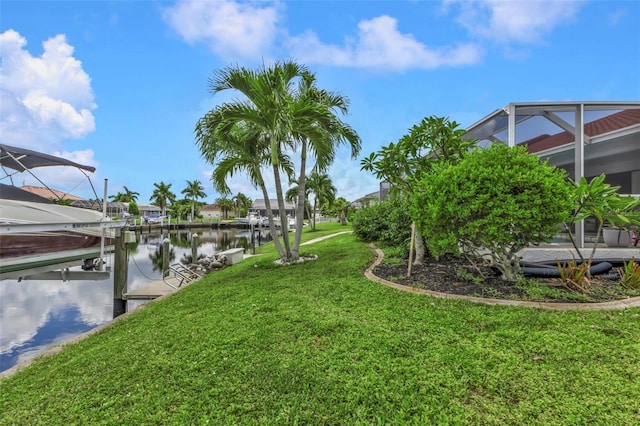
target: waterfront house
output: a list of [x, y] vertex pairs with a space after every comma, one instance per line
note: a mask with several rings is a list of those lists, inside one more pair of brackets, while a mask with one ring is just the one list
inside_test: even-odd
[[[635, 101], [619, 102], [537, 102], [511, 103], [493, 112], [468, 128], [464, 136], [478, 140], [479, 146], [487, 146], [493, 142], [501, 142], [511, 146], [525, 145], [529, 151], [549, 161], [550, 165], [560, 167], [566, 170], [571, 178], [577, 181], [583, 177], [589, 179], [604, 173], [607, 183], [621, 187], [620, 193], [636, 195], [640, 194], [640, 102]], [[576, 231], [580, 246], [584, 246], [584, 224], [579, 224]]]

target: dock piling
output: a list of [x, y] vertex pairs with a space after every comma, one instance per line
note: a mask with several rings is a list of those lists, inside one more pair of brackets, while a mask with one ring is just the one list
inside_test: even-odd
[[128, 271], [127, 252], [127, 246], [125, 242], [125, 236], [128, 231], [128, 227], [124, 227], [115, 229], [114, 267], [113, 286], [113, 317], [115, 318], [125, 313], [126, 313], [126, 301], [123, 296], [126, 292], [127, 288]]
[[194, 233], [192, 236], [191, 241], [192, 261], [193, 264], [196, 264], [198, 260], [198, 255], [197, 251], [199, 243], [199, 237], [197, 233]]
[[166, 276], [169, 269], [170, 255], [170, 242], [169, 238], [164, 238], [162, 244], [162, 275], [163, 279]]

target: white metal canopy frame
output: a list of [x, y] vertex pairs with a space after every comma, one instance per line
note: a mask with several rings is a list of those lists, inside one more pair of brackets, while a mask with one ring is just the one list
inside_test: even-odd
[[[511, 146], [524, 145], [531, 152], [549, 160], [549, 164], [563, 168], [577, 181], [583, 177], [589, 178], [603, 173], [607, 175], [607, 182], [621, 187], [621, 193], [640, 195], [640, 101], [596, 101], [570, 102], [524, 102], [510, 103], [503, 108], [496, 110], [468, 128], [465, 137], [477, 140], [480, 146], [487, 146], [493, 142], [500, 142]], [[576, 225], [576, 235], [579, 246], [584, 248], [584, 221]]]
[[[0, 144], [0, 166], [4, 174], [0, 180], [8, 179], [14, 186], [13, 175], [18, 173], [27, 172], [45, 188], [50, 188], [40, 178], [30, 170], [43, 167], [64, 166], [70, 166], [79, 170], [84, 174], [98, 200], [94, 186], [86, 172], [95, 173], [95, 167], [80, 164], [67, 159], [35, 151], [27, 149], [4, 144]], [[2, 191], [9, 191], [8, 187], [5, 184]], [[56, 193], [52, 190], [52, 194]]]
[[[48, 199], [17, 187], [0, 182], [0, 234], [2, 243], [0, 249], [0, 280], [29, 278], [34, 279], [49, 279], [53, 276], [59, 276], [63, 279], [106, 279], [110, 274], [99, 271], [67, 271], [69, 267], [84, 263], [95, 258], [103, 259], [105, 248], [106, 230], [114, 228], [122, 228], [127, 222], [106, 220], [105, 202], [101, 213], [88, 209], [83, 209], [54, 203]], [[38, 168], [57, 166], [70, 166], [82, 172], [96, 194], [88, 173], [96, 172], [94, 167], [84, 165], [59, 157], [26, 149], [0, 144], [0, 168], [5, 175], [0, 180], [9, 179], [13, 185], [13, 175], [23, 172], [28, 172], [54, 195], [59, 196], [31, 171]], [[64, 274], [51, 273], [54, 269], [62, 269]], [[100, 246], [95, 245], [96, 237], [99, 237]], [[107, 190], [105, 178], [104, 201]]]

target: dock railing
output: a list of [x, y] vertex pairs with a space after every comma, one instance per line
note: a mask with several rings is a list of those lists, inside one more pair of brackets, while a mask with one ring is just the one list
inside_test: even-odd
[[177, 289], [183, 285], [188, 284], [199, 279], [204, 275], [200, 273], [198, 269], [198, 265], [193, 265], [185, 266], [179, 263], [171, 264], [163, 278], [163, 281], [172, 288]]

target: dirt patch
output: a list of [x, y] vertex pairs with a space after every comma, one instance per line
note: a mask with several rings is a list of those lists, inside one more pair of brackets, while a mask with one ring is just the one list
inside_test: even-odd
[[542, 302], [594, 303], [621, 300], [640, 295], [640, 289], [627, 289], [620, 285], [620, 278], [615, 268], [605, 275], [594, 276], [587, 287], [588, 293], [583, 293], [570, 288], [557, 278], [539, 278], [527, 277], [515, 283], [502, 280], [497, 271], [488, 266], [475, 266], [465, 259], [449, 256], [438, 259], [428, 258], [423, 265], [412, 265], [411, 277], [407, 277], [407, 262], [400, 263], [394, 259], [385, 260], [373, 270], [374, 275], [395, 283], [421, 289], [450, 294], [488, 298]]

